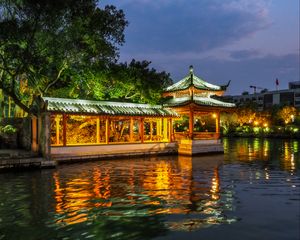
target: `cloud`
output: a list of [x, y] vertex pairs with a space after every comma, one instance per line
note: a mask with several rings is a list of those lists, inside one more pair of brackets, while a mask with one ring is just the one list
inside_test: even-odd
[[181, 0], [163, 0], [157, 1], [141, 0], [122, 0], [119, 6], [124, 9], [126, 16], [130, 23], [125, 33], [126, 37], [126, 42], [122, 51], [129, 52], [132, 54], [144, 52], [145, 53], [164, 53], [168, 54], [172, 53], [193, 52], [200, 53], [236, 42], [244, 38], [248, 37], [269, 26], [270, 22], [268, 18], [267, 4], [266, 0], [249, 1], [241, 0], [229, 0], [225, 1], [219, 0], [191, 0], [187, 1]]
[[230, 52], [230, 56], [232, 59], [239, 60], [244, 59], [248, 59], [256, 57], [257, 57], [262, 53], [258, 50], [256, 49], [252, 49], [250, 50], [239, 50]]
[[288, 88], [288, 82], [300, 80], [300, 69], [299, 71], [300, 62], [298, 53], [281, 55], [262, 55], [258, 54], [257, 56], [245, 57], [238, 59], [221, 59], [213, 56], [200, 58], [198, 54], [188, 54], [184, 53], [171, 55], [155, 54], [139, 58], [139, 60], [146, 59], [151, 59], [153, 67], [160, 71], [170, 72], [174, 82], [177, 82], [188, 74], [190, 65], [193, 65], [195, 74], [213, 84], [226, 84], [228, 80], [232, 80], [229, 88], [226, 94], [240, 94], [244, 91], [250, 91], [249, 86], [254, 85], [271, 90], [275, 90], [275, 80], [277, 77], [280, 81], [280, 88], [284, 89]]
[[284, 89], [288, 88], [288, 82], [293, 81], [300, 81], [299, 60], [299, 55], [295, 53], [296, 54], [288, 54], [279, 56], [275, 55], [270, 55], [240, 59], [239, 61], [227, 59], [207, 58], [195, 60], [191, 60], [187, 59], [183, 60], [176, 60], [172, 61], [172, 59], [167, 63], [162, 63], [157, 59], [155, 62], [157, 68], [162, 66], [167, 71], [172, 73], [171, 76], [175, 82], [183, 78], [182, 72], [188, 74], [188, 66], [193, 63], [194, 66], [194, 71], [196, 75], [204, 78], [209, 82], [217, 84], [222, 84], [227, 83], [228, 80], [232, 80], [229, 88], [227, 94], [239, 94], [244, 91], [250, 91], [249, 86], [254, 85], [271, 90], [275, 90], [275, 80], [277, 77], [280, 81], [280, 88]]

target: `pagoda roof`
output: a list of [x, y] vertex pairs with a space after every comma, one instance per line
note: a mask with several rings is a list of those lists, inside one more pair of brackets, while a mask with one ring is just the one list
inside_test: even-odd
[[165, 87], [165, 92], [172, 92], [185, 90], [192, 86], [193, 86], [197, 89], [201, 90], [216, 91], [225, 91], [228, 86], [230, 82], [229, 81], [227, 85], [223, 85], [221, 86], [212, 84], [207, 82], [203, 79], [194, 75], [192, 66], [190, 66], [190, 74], [186, 76], [186, 77], [174, 84], [166, 88]]
[[43, 97], [42, 100], [44, 101], [46, 109], [45, 110], [49, 112], [61, 113], [78, 114], [100, 115], [131, 116], [137, 116], [172, 117], [178, 117], [178, 114], [173, 110], [164, 108], [160, 105], [141, 104], [131, 103], [118, 102], [102, 101], [96, 101], [77, 99], [53, 98], [47, 97]]
[[234, 103], [230, 103], [221, 101], [213, 98], [207, 97], [202, 97], [196, 96], [190, 97], [192, 96], [187, 96], [185, 97], [177, 98], [173, 98], [169, 99], [165, 102], [164, 107], [175, 107], [187, 105], [193, 103], [200, 106], [218, 107], [225, 108], [232, 108], [236, 106]]

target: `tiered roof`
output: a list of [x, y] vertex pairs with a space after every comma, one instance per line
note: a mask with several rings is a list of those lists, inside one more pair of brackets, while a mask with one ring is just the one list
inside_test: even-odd
[[186, 90], [191, 87], [195, 87], [194, 88], [199, 90], [216, 91], [225, 91], [229, 85], [230, 82], [227, 83], [229, 84], [219, 86], [207, 82], [201, 78], [194, 75], [192, 66], [190, 66], [190, 74], [186, 76], [186, 77], [174, 84], [170, 86], [165, 89], [165, 92], [176, 92]]
[[188, 97], [174, 98], [170, 99], [163, 105], [166, 107], [172, 107], [188, 105], [188, 104], [193, 102], [194, 103], [201, 106], [222, 107], [226, 108], [235, 107], [235, 104], [221, 101], [213, 98], [207, 97], [200, 97], [196, 96], [192, 97], [190, 96], [186, 96]]
[[174, 111], [170, 109], [166, 109], [159, 105], [140, 104], [119, 102], [101, 101], [96, 101], [76, 99], [54, 98], [46, 97], [42, 98], [45, 103], [46, 111], [51, 112], [59, 113], [80, 114], [100, 115], [131, 116], [142, 116], [165, 117], [178, 117], [178, 114]]
[[215, 85], [207, 82], [201, 78], [194, 75], [193, 68], [194, 67], [190, 66], [190, 74], [178, 82], [166, 88], [162, 96], [168, 97], [166, 96], [173, 97], [166, 100], [164, 104], [165, 107], [174, 107], [187, 105], [193, 103], [200, 106], [217, 107], [226, 108], [230, 108], [235, 107], [235, 104], [231, 103], [224, 102], [211, 97], [211, 96], [216, 95], [221, 96], [229, 85], [230, 81], [225, 85]]

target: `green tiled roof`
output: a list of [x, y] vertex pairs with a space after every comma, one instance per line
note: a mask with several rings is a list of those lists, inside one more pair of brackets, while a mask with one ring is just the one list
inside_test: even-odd
[[54, 98], [44, 97], [42, 98], [46, 105], [46, 110], [49, 112], [70, 113], [79, 114], [111, 115], [122, 116], [124, 115], [137, 116], [146, 116], [169, 117], [178, 117], [178, 114], [174, 111], [169, 109], [165, 109], [160, 105], [139, 104], [131, 103], [116, 102], [104, 101], [95, 101], [76, 99]]
[[193, 74], [193, 70], [191, 65], [190, 70], [190, 74], [178, 82], [170, 86], [165, 89], [166, 92], [171, 92], [183, 90], [187, 89], [191, 86], [193, 85], [196, 88], [200, 90], [219, 91], [224, 90], [228, 87], [229, 83], [226, 85], [220, 86], [209, 83]]
[[174, 98], [170, 99], [165, 102], [164, 106], [167, 107], [173, 107], [186, 105], [190, 103], [194, 103], [201, 106], [219, 107], [226, 108], [231, 108], [237, 106], [233, 103], [229, 103], [218, 100], [213, 98], [207, 97], [202, 97], [194, 96], [192, 99], [190, 96], [186, 96], [188, 97]]

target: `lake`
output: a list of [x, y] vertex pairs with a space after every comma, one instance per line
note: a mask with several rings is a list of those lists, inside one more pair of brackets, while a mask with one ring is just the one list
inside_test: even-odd
[[170, 239], [248, 239], [293, 240], [300, 239], [300, 140], [262, 139], [236, 138], [223, 140], [225, 154], [219, 154], [193, 157], [173, 156], [165, 156], [131, 159], [122, 159], [61, 165], [54, 169], [8, 172], [1, 172], [0, 177], [0, 240], [5, 239], [40, 239], [44, 240], [51, 239]]

